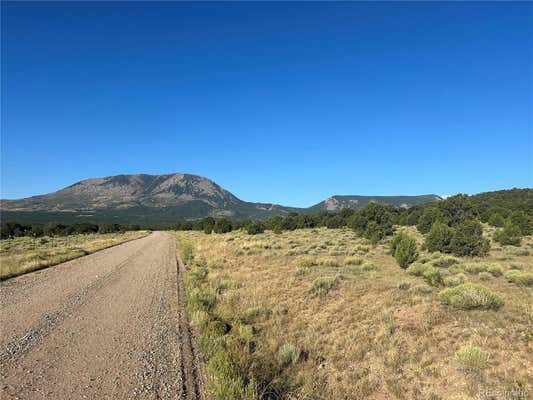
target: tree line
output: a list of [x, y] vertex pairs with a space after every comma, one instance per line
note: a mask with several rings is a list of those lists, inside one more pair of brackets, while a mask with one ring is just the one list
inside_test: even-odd
[[105, 233], [112, 233], [140, 230], [144, 227], [134, 224], [96, 224], [88, 222], [83, 222], [71, 224], [67, 224], [52, 222], [44, 225], [36, 224], [23, 224], [8, 221], [0, 223], [0, 239], [5, 239], [9, 238], [27, 236], [31, 237], [54, 236], [66, 236], [78, 234]]
[[209, 217], [193, 221], [179, 221], [173, 228], [177, 230], [198, 230], [207, 233], [224, 233], [243, 228], [250, 234], [258, 234], [268, 229], [278, 233], [285, 231], [319, 227], [334, 228], [350, 228], [373, 243], [377, 243], [387, 236], [392, 235], [394, 225], [415, 226], [425, 237], [425, 246], [431, 251], [438, 251], [463, 256], [473, 256], [486, 254], [490, 248], [488, 240], [483, 237], [483, 222], [498, 228], [493, 238], [502, 245], [520, 245], [522, 236], [533, 235], [533, 189], [513, 189], [504, 191], [494, 192], [471, 196], [460, 194], [435, 203], [420, 205], [405, 209], [372, 202], [357, 210], [344, 209], [339, 212], [322, 212], [312, 215], [293, 213], [283, 216], [275, 216], [261, 221], [245, 220], [237, 221], [224, 218], [217, 219]]
[[481, 255], [488, 251], [488, 242], [483, 237], [483, 229], [481, 222], [489, 224], [497, 228], [494, 239], [503, 245], [519, 245], [522, 237], [533, 234], [533, 189], [513, 189], [470, 196], [462, 194], [450, 197], [442, 201], [407, 208], [399, 208], [372, 202], [357, 210], [345, 209], [338, 212], [322, 212], [311, 215], [307, 214], [289, 213], [285, 216], [274, 216], [264, 220], [233, 220], [226, 218], [207, 217], [195, 220], [182, 220], [172, 225], [137, 225], [109, 224], [99, 225], [88, 222], [71, 224], [51, 223], [44, 225], [23, 225], [13, 222], [5, 222], [1, 224], [1, 238], [21, 236], [54, 236], [90, 233], [107, 233], [141, 229], [156, 230], [194, 230], [208, 233], [225, 233], [234, 230], [244, 229], [250, 234], [258, 234], [268, 230], [278, 233], [300, 229], [323, 227], [332, 229], [341, 228], [350, 228], [373, 243], [377, 243], [393, 233], [393, 225], [415, 226], [425, 237], [426, 245], [429, 250], [460, 255]]

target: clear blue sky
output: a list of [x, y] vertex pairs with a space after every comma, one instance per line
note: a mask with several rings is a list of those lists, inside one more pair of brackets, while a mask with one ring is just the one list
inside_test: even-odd
[[533, 3], [214, 3], [142, 2], [100, 3], [62, 2], [52, 3], [2, 2], [2, 198], [15, 198], [50, 192], [86, 178], [126, 173], [156, 173], [187, 172], [209, 177], [244, 200], [308, 206], [334, 194], [447, 194], [533, 186]]

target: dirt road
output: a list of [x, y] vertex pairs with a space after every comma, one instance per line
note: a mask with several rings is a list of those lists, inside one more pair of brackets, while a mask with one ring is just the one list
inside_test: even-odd
[[181, 269], [177, 264], [175, 239], [169, 233], [155, 232], [147, 237], [130, 242], [66, 263], [4, 282], [0, 289], [0, 354], [1, 398], [45, 399], [204, 399], [203, 384], [197, 356], [193, 347], [185, 307]]

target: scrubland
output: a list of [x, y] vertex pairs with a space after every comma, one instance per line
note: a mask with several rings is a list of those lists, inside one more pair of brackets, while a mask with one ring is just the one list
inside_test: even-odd
[[[271, 231], [251, 236], [242, 231], [210, 235], [199, 232], [180, 232], [176, 234], [181, 244], [182, 256], [188, 264], [187, 283], [189, 312], [199, 347], [205, 358], [207, 376], [211, 393], [215, 399], [469, 399], [478, 398], [481, 391], [516, 391], [532, 395], [533, 359], [533, 236], [525, 237], [520, 247], [500, 246], [492, 240], [490, 254], [481, 258], [458, 257], [421, 251], [417, 261], [405, 269], [400, 268], [390, 253], [389, 238], [375, 246], [359, 237], [350, 229], [299, 229], [274, 235]], [[405, 230], [422, 245], [423, 238], [414, 227], [396, 229]], [[485, 235], [491, 240], [494, 231], [485, 225]]]
[[0, 241], [0, 279], [5, 279], [43, 268], [54, 265], [101, 250], [124, 242], [148, 235], [148, 231], [131, 231], [133, 232], [102, 234], [84, 234], [59, 237], [42, 237], [38, 238], [26, 237], [19, 237]]

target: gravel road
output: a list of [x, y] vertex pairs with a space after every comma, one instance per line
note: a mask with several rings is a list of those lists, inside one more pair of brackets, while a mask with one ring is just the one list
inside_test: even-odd
[[1, 326], [0, 353], [1, 399], [46, 399], [204, 399], [204, 382], [197, 353], [194, 349], [186, 313], [182, 276], [185, 267], [177, 261], [176, 239], [170, 233], [156, 232], [151, 235], [46, 269], [3, 282], [0, 288], [0, 322]]

